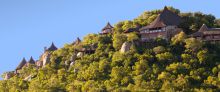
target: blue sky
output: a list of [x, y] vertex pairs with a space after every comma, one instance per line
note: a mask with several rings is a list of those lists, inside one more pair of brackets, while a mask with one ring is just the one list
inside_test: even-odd
[[184, 12], [189, 12], [200, 11], [204, 13], [211, 14], [215, 15], [218, 19], [220, 16], [218, 0], [153, 0], [91, 0], [0, 0], [0, 52], [0, 74], [6, 71], [14, 70], [24, 56], [28, 60], [32, 55], [36, 61], [43, 52], [43, 46], [49, 46], [53, 41], [58, 47], [62, 47], [66, 43], [70, 43], [78, 37], [82, 38], [84, 36], [89, 33], [97, 33], [105, 26], [108, 21], [113, 24], [125, 20], [129, 20], [134, 18], [138, 16], [143, 12], [147, 10], [161, 9], [165, 6], [172, 6]]

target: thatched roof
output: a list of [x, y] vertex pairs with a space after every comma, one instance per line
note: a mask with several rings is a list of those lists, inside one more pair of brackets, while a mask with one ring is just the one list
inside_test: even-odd
[[181, 21], [181, 17], [177, 14], [176, 14], [173, 12], [167, 9], [169, 8], [165, 7], [164, 8], [164, 9], [158, 16], [151, 24], [140, 29], [141, 30], [150, 29], [155, 28], [159, 28], [171, 25], [175, 25], [178, 26], [179, 25]]
[[79, 43], [81, 42], [81, 41], [79, 37], [78, 36], [76, 41], [74, 42]]
[[103, 31], [107, 29], [112, 29], [113, 27], [108, 21], [107, 25], [101, 30]]
[[31, 64], [35, 64], [35, 61], [31, 55], [30, 61], [29, 59], [28, 63]]
[[198, 32], [201, 32], [208, 31], [208, 28], [204, 23], [199, 30]]
[[47, 50], [48, 51], [53, 51], [57, 50], [57, 48], [54, 44], [53, 41], [51, 45]]
[[220, 35], [220, 30], [215, 30], [217, 31], [206, 31], [202, 33], [205, 35]]
[[191, 36], [196, 37], [202, 36], [203, 34], [203, 32], [196, 32], [192, 34], [191, 35]]
[[102, 29], [102, 33], [100, 34], [107, 34], [112, 32], [112, 30], [114, 27], [108, 22], [106, 26]]
[[71, 44], [76, 45], [80, 43], [81, 43], [81, 41], [79, 37], [77, 37], [77, 39]]
[[22, 69], [23, 67], [27, 62], [25, 58], [24, 57], [17, 67], [16, 70]]
[[199, 30], [199, 31], [192, 34], [191, 36], [198, 37], [198, 36], [209, 35], [220, 35], [220, 28], [208, 28], [204, 23]]

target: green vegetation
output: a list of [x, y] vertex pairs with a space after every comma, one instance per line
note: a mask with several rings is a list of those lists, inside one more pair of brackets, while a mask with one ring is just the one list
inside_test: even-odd
[[[167, 41], [159, 38], [151, 41], [152, 42], [139, 42], [139, 36], [135, 32], [127, 35], [121, 33], [128, 28], [135, 27], [136, 24], [143, 26], [147, 25], [153, 21], [161, 10], [147, 11], [137, 18], [131, 21], [123, 21], [115, 25], [114, 32], [115, 33], [106, 35], [92, 34], [87, 35], [80, 44], [75, 45], [67, 44], [63, 47], [53, 52], [51, 58], [51, 62], [44, 67], [37, 70], [34, 66], [24, 67], [19, 75], [17, 75], [8, 80], [4, 80], [0, 81], [0, 92], [104, 92], [108, 91], [119, 92], [135, 92], [158, 91], [166, 91], [170, 92], [182, 91], [186, 92], [195, 91], [199, 92], [214, 91], [220, 91], [220, 43], [212, 44], [208, 42], [203, 42], [193, 38], [187, 38], [186, 34], [193, 33], [204, 23], [211, 27], [218, 27], [220, 23], [214, 16], [200, 13], [182, 13], [177, 9], [170, 7], [168, 8], [182, 16], [183, 16], [185, 20], [181, 26], [183, 28], [188, 31], [180, 33], [173, 37], [171, 41]], [[75, 49], [84, 47], [86, 48], [92, 44], [96, 44], [97, 46], [95, 53], [86, 54], [81, 57], [77, 57], [72, 66], [70, 66], [71, 58], [76, 53]], [[131, 50], [125, 53], [120, 53], [121, 46], [124, 42], [128, 42], [132, 43]], [[28, 82], [23, 79], [32, 74], [33, 78]]]

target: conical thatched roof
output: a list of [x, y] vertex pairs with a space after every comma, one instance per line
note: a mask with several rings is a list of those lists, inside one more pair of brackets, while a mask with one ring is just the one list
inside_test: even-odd
[[105, 34], [112, 33], [113, 26], [110, 26], [112, 25], [108, 22], [106, 26], [102, 29], [102, 33], [100, 34]]
[[79, 37], [77, 37], [77, 39], [71, 44], [76, 45], [80, 43], [81, 43], [81, 41]]
[[81, 41], [79, 37], [78, 36], [76, 41], [74, 42], [79, 43], [81, 42]]
[[53, 41], [51, 45], [47, 50], [48, 51], [53, 51], [57, 50], [57, 48], [54, 44]]
[[35, 61], [31, 55], [30, 61], [29, 59], [28, 63], [31, 64], [35, 64]]
[[107, 29], [112, 29], [113, 27], [108, 21], [107, 25], [101, 30], [103, 31]]
[[24, 57], [18, 66], [17, 66], [16, 70], [22, 69], [23, 67], [27, 62], [25, 58]]
[[140, 29], [141, 30], [150, 29], [155, 28], [159, 28], [171, 25], [175, 25], [178, 26], [179, 25], [181, 21], [181, 17], [177, 14], [176, 14], [173, 12], [169, 10], [168, 9], [165, 5], [164, 9], [159, 15], [151, 24]]

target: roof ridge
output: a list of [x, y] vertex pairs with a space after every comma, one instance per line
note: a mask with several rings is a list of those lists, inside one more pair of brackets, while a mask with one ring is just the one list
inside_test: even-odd
[[199, 32], [207, 31], [209, 28], [205, 25], [207, 24], [204, 24], [200, 27]]

